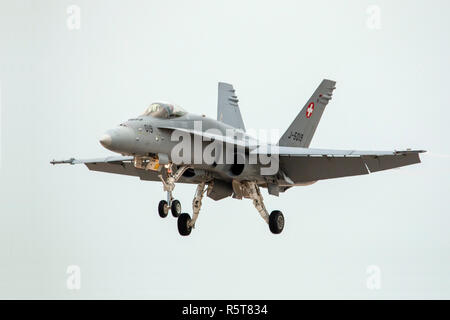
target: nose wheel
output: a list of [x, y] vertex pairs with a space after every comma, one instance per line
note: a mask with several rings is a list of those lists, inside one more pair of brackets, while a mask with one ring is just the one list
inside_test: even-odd
[[163, 200], [161, 200], [158, 205], [158, 212], [160, 217], [163, 218], [167, 217], [169, 208], [167, 201]]
[[168, 215], [169, 209], [171, 212], [173, 217], [177, 218], [180, 216], [182, 208], [179, 200], [175, 200], [169, 199], [169, 201], [163, 200], [160, 201], [158, 205], [158, 213], [161, 218], [166, 218]]
[[180, 201], [176, 200], [173, 200], [171, 204], [171, 210], [172, 216], [176, 218], [180, 216], [181, 212], [181, 205]]

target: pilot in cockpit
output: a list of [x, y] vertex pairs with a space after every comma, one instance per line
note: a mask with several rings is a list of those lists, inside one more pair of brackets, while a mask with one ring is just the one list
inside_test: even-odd
[[157, 103], [152, 103], [146, 110], [143, 115], [144, 116], [151, 116], [157, 118], [166, 119], [180, 117], [186, 114], [186, 111], [182, 109], [182, 108], [178, 106], [173, 104], [160, 102], [155, 102]]

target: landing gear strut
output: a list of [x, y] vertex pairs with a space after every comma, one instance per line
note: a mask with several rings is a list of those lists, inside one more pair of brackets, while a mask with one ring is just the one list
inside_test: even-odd
[[199, 214], [201, 208], [203, 195], [206, 191], [205, 186], [205, 182], [201, 182], [197, 187], [195, 195], [193, 201], [193, 215], [192, 220], [188, 213], [182, 213], [178, 218], [177, 224], [180, 235], [185, 236], [189, 235], [195, 226], [195, 222], [197, 221]]
[[163, 218], [167, 217], [169, 209], [171, 210], [172, 216], [176, 218], [180, 216], [181, 212], [181, 205], [180, 201], [173, 198], [172, 192], [175, 187], [175, 184], [179, 179], [188, 167], [184, 166], [179, 167], [175, 174], [172, 174], [172, 164], [168, 164], [166, 167], [166, 179], [164, 179], [162, 175], [157, 176], [161, 179], [163, 184], [163, 188], [167, 193], [167, 200], [160, 200], [158, 207], [158, 211], [159, 215]]
[[255, 182], [247, 181], [243, 182], [239, 191], [240, 196], [252, 199], [255, 207], [266, 222], [269, 226], [270, 231], [275, 234], [279, 234], [283, 231], [285, 222], [284, 217], [281, 211], [277, 210], [272, 211], [270, 215], [265, 207], [259, 186]]

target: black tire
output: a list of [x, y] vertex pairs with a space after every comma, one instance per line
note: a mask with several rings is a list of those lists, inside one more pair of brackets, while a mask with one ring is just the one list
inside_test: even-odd
[[179, 233], [183, 236], [187, 236], [191, 233], [192, 227], [188, 226], [188, 224], [191, 220], [191, 219], [190, 215], [186, 213], [182, 213], [178, 218], [177, 223]]
[[163, 218], [167, 217], [168, 213], [168, 205], [167, 201], [163, 200], [162, 199], [159, 203], [158, 208], [158, 212], [160, 217]]
[[176, 218], [180, 216], [181, 212], [181, 205], [180, 201], [176, 200], [173, 200], [171, 206], [171, 212], [173, 216], [174, 217]]
[[280, 234], [283, 230], [285, 222], [284, 217], [281, 211], [277, 210], [273, 210], [269, 216], [269, 227], [271, 232], [275, 234]]

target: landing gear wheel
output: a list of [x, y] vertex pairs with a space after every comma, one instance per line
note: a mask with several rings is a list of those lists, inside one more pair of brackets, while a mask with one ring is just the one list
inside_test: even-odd
[[167, 201], [163, 200], [162, 199], [159, 203], [158, 208], [158, 212], [160, 217], [163, 218], [167, 217], [169, 208], [168, 205]]
[[179, 234], [183, 236], [187, 236], [191, 233], [192, 227], [188, 225], [190, 223], [191, 219], [191, 217], [186, 213], [182, 213], [178, 218], [177, 222]]
[[181, 205], [180, 201], [176, 200], [173, 200], [171, 206], [171, 212], [173, 216], [174, 217], [176, 218], [180, 216], [181, 212]]
[[281, 211], [277, 210], [273, 210], [269, 216], [269, 227], [271, 232], [275, 234], [280, 234], [282, 231], [284, 227], [285, 222], [284, 217]]

